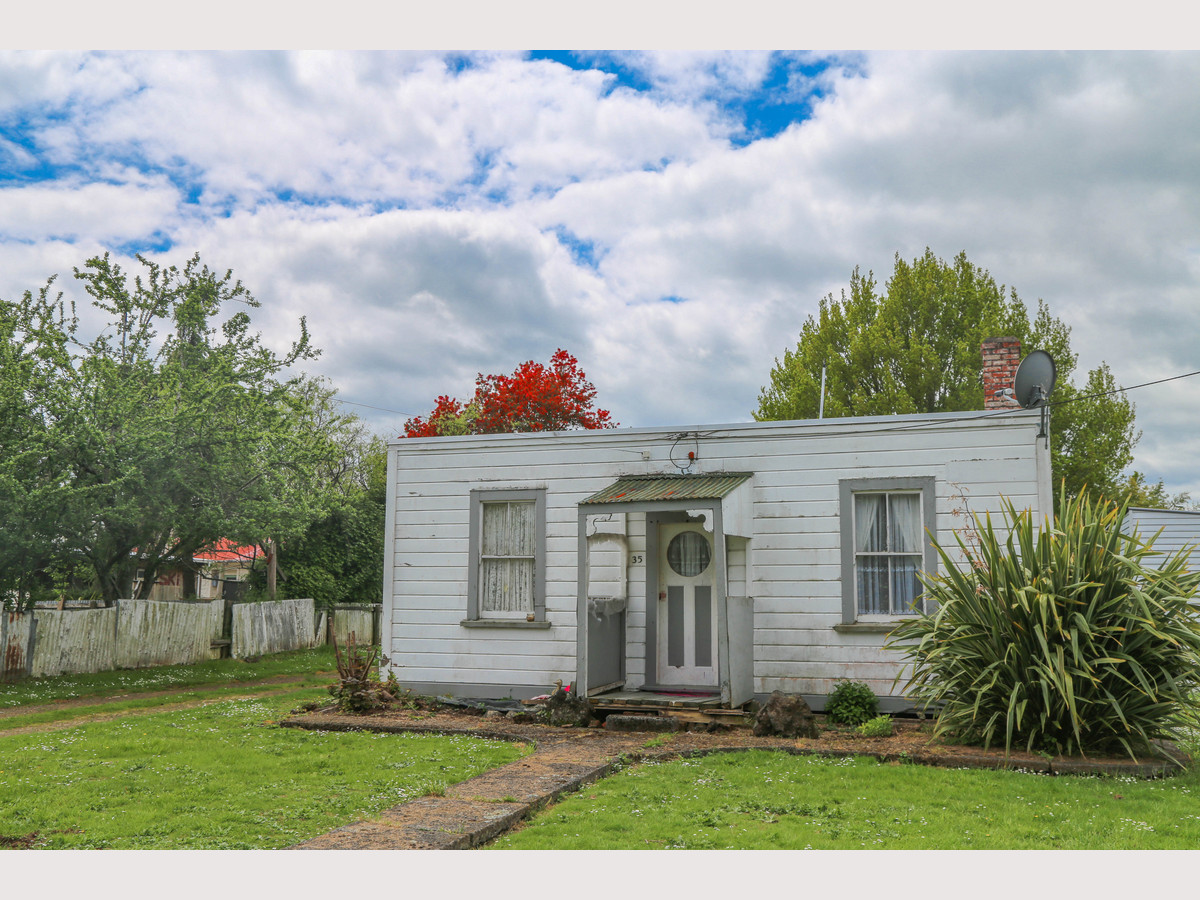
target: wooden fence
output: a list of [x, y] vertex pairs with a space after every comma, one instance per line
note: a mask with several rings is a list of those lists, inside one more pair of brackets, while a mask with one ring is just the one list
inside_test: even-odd
[[[187, 664], [219, 657], [224, 618], [224, 603], [220, 600], [204, 602], [174, 602], [147, 600], [121, 600], [114, 607], [97, 609], [37, 609], [24, 613], [4, 613], [0, 618], [0, 676], [4, 680], [172, 664]], [[325, 613], [318, 625], [312, 598], [259, 603], [236, 603], [232, 605], [231, 656], [242, 658], [312, 647], [325, 643]], [[363, 629], [361, 616], [356, 620], [352, 609], [340, 620], [354, 623], [348, 630]], [[360, 644], [375, 639], [373, 627], [357, 633]], [[338, 636], [338, 616], [343, 610], [335, 608], [333, 633]], [[367, 622], [371, 622], [371, 607], [365, 607]]]
[[89, 673], [117, 669], [117, 627], [120, 609], [113, 607], [96, 609], [39, 611], [33, 614], [31, 649], [29, 657], [30, 674], [35, 677], [73, 673]]
[[240, 659], [290, 650], [315, 647], [320, 643], [314, 621], [315, 617], [314, 601], [310, 599], [295, 599], [263, 603], [248, 603], [234, 604], [231, 654], [233, 658]]
[[6, 611], [0, 619], [0, 680], [7, 681], [28, 677], [33, 635], [33, 616]]
[[354, 605], [337, 605], [332, 608], [332, 614], [329, 638], [331, 642], [343, 645], [347, 643], [349, 635], [353, 632], [357, 645], [362, 646], [380, 642], [380, 633], [379, 620], [381, 612], [381, 605], [377, 604], [372, 606]]
[[187, 664], [213, 658], [213, 641], [221, 639], [224, 616], [223, 602], [219, 600], [189, 603], [145, 600], [124, 600], [118, 602], [116, 668], [133, 668], [173, 664]]

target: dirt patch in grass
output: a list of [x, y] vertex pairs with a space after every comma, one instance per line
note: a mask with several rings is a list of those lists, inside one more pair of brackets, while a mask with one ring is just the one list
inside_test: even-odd
[[33, 848], [39, 836], [40, 832], [34, 831], [25, 835], [15, 836], [0, 835], [0, 849], [29, 849]]
[[[185, 688], [141, 693], [134, 692], [102, 698], [85, 698], [64, 700], [42, 705], [17, 707], [0, 713], [0, 735], [9, 735], [57, 731], [92, 723], [109, 721], [127, 717], [149, 715], [197, 707], [216, 702], [246, 700], [276, 696], [303, 689], [305, 685], [291, 677], [283, 676], [262, 681], [216, 687]], [[213, 697], [201, 697], [173, 703], [169, 702], [137, 708], [129, 708], [108, 712], [86, 713], [87, 708], [131, 700], [164, 699], [176, 694], [213, 693]], [[9, 727], [5, 727], [3, 719], [63, 710], [79, 710], [79, 714], [53, 721]], [[281, 685], [278, 689], [241, 693], [235, 690], [266, 683]]]
[[281, 675], [266, 678], [210, 684], [182, 685], [178, 687], [150, 691], [128, 690], [105, 695], [57, 699], [46, 703], [22, 705], [0, 709], [0, 723], [5, 718], [68, 709], [73, 709], [135, 699], [152, 699], [187, 693], [226, 691], [266, 684], [300, 683], [296, 675]]

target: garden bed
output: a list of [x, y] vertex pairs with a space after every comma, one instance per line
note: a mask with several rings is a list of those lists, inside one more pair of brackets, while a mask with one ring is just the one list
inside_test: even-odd
[[1177, 746], [1165, 742], [1153, 753], [1133, 761], [1128, 755], [1053, 756], [1016, 750], [1006, 754], [1003, 749], [950, 744], [932, 738], [932, 721], [898, 718], [893, 720], [894, 734], [887, 737], [863, 737], [853, 729], [828, 725], [822, 716], [817, 716], [820, 733], [818, 738], [756, 737], [748, 727], [729, 727], [668, 733], [609, 732], [598, 724], [586, 729], [562, 728], [517, 721], [503, 713], [457, 709], [413, 709], [395, 706], [371, 714], [345, 715], [328, 708], [295, 717], [281, 724], [317, 729], [449, 733], [460, 733], [534, 743], [538, 747], [550, 744], [577, 747], [580, 753], [593, 757], [604, 745], [611, 745], [614, 755], [654, 756], [689, 755], [750, 749], [772, 749], [795, 753], [837, 756], [864, 755], [897, 765], [909, 763], [960, 768], [1012, 769], [1051, 774], [1106, 774], [1141, 777], [1159, 777], [1179, 771], [1191, 761]]

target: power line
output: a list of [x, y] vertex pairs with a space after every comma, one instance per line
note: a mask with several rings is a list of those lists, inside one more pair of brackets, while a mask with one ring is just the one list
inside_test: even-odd
[[1069, 399], [1047, 404], [1051, 407], [1065, 405], [1083, 400], [1094, 399], [1156, 385], [1195, 376], [1200, 374], [1200, 370], [1195, 371], [1126, 387], [1119, 387], [1113, 390], [1075, 397]]
[[[870, 429], [870, 433], [881, 433], [939, 426], [958, 422], [979, 420], [998, 416], [1013, 415], [1024, 411], [1024, 408], [1014, 407], [982, 412], [977, 411], [955, 417]], [[1080, 401], [1099, 398], [1200, 375], [1200, 370], [1195, 371], [1126, 387], [1119, 387], [1109, 391], [1094, 393], [1046, 403], [1049, 408], [1063, 406]], [[821, 437], [831, 432], [819, 433], [804, 436]]]
[[393, 413], [404, 416], [408, 418], [413, 418], [414, 414], [388, 408], [380, 407], [334, 397], [332, 398], [335, 402], [362, 407], [375, 410]]

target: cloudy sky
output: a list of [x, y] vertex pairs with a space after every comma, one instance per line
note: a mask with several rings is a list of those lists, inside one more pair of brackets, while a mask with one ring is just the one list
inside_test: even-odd
[[[196, 250], [213, 268], [231, 268], [263, 304], [254, 321], [269, 341], [284, 348], [303, 315], [323, 356], [309, 371], [326, 376], [376, 430], [396, 432], [408, 415], [427, 413], [439, 393], [468, 396], [477, 372], [508, 372], [525, 359], [545, 360], [560, 346], [575, 354], [615, 418], [626, 426], [747, 422], [770, 370], [825, 294], [840, 292], [855, 265], [887, 278], [896, 253], [911, 260], [928, 248], [948, 260], [961, 250], [1034, 307], [1040, 297], [1070, 326], [1081, 372], [1107, 360], [1118, 383], [1128, 386], [1200, 370], [1200, 54], [1149, 52], [633, 52], [529, 53], [22, 52], [0, 54], [0, 296], [11, 299], [54, 275], [71, 292], [71, 268], [101, 251], [181, 263]], [[1200, 376], [1131, 391], [1143, 433], [1134, 466], [1200, 498], [1200, 382]]]

